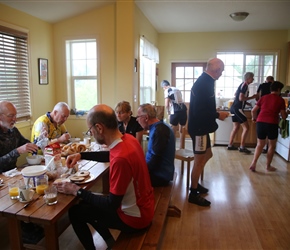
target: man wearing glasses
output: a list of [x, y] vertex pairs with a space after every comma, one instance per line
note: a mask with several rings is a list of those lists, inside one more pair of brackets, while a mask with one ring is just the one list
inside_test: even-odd
[[174, 172], [175, 142], [175, 137], [173, 131], [170, 126], [161, 121], [156, 118], [156, 111], [154, 107], [150, 104], [143, 104], [139, 106], [137, 113], [137, 120], [144, 130], [149, 130], [149, 134], [148, 149], [146, 155], [146, 162], [148, 167], [151, 180], [152, 187], [161, 186], [166, 186], [173, 178]]
[[138, 140], [128, 133], [123, 134], [119, 131], [116, 116], [114, 110], [106, 105], [101, 104], [93, 107], [89, 112], [87, 116], [87, 124], [89, 129], [86, 133], [91, 133], [99, 144], [106, 144], [111, 151], [85, 152], [68, 156], [66, 161], [69, 168], [73, 167], [78, 160], [83, 159], [99, 161], [100, 162], [105, 160], [105, 155], [107, 155], [107, 161], [111, 161], [109, 169], [110, 173], [109, 180], [110, 190], [108, 196], [98, 195], [90, 192], [73, 183], [66, 182], [56, 183], [58, 192], [75, 195], [83, 200], [80, 203], [70, 208], [69, 213], [69, 217], [75, 231], [85, 249], [95, 249], [94, 240], [87, 224], [92, 225], [105, 241], [109, 249], [113, 247], [114, 239], [109, 229], [117, 229], [129, 233], [137, 232], [146, 229], [151, 223], [154, 213], [154, 194], [144, 156], [143, 150]]
[[7, 101], [0, 101], [0, 173], [10, 170], [16, 167], [17, 160], [20, 155], [24, 153], [32, 153], [38, 151], [38, 146], [32, 143], [27, 139], [23, 137], [19, 131], [15, 126], [17, 113], [16, 108], [11, 102]]

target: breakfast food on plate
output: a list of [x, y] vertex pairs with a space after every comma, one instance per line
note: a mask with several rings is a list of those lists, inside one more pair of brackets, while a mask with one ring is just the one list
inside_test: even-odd
[[73, 175], [68, 178], [73, 182], [80, 182], [85, 180], [85, 177], [81, 176]]
[[65, 182], [69, 182], [69, 180], [65, 178], [58, 178], [60, 179], [56, 179], [54, 182], [54, 183]]
[[86, 145], [79, 143], [74, 142], [74, 143], [66, 145], [65, 144], [62, 148], [61, 156], [65, 157], [66, 156], [73, 154], [83, 152], [87, 150]]
[[81, 170], [83, 171], [80, 171], [75, 174], [76, 176], [87, 177], [90, 175], [90, 172], [86, 170]]
[[79, 152], [83, 152], [86, 151], [86, 146], [83, 144], [79, 144], [77, 147], [77, 151]]

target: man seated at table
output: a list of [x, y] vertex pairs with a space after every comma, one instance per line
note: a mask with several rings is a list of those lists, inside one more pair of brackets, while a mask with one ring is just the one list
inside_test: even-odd
[[67, 141], [70, 139], [70, 135], [67, 131], [66, 126], [65, 128], [64, 122], [68, 119], [70, 112], [69, 106], [64, 102], [60, 102], [56, 104], [51, 112], [47, 112], [46, 114], [41, 116], [35, 121], [33, 126], [32, 129], [31, 138], [31, 142], [35, 142], [35, 143], [42, 137], [47, 137], [49, 140], [53, 140], [53, 142], [57, 142], [62, 143]]
[[[15, 126], [17, 118], [17, 111], [15, 105], [8, 101], [0, 101], [0, 173], [10, 170], [16, 167], [16, 163], [18, 158], [21, 154], [28, 153], [32, 153], [38, 151], [38, 146], [32, 143], [27, 139], [23, 137], [19, 131]], [[22, 236], [24, 243], [36, 243], [44, 237], [43, 228], [33, 223], [29, 223], [21, 222]]]
[[116, 229], [129, 233], [137, 232], [146, 228], [150, 225], [154, 214], [154, 195], [143, 151], [138, 140], [131, 135], [126, 133], [124, 135], [119, 131], [116, 116], [114, 110], [104, 104], [94, 106], [89, 112], [87, 118], [87, 123], [89, 130], [99, 144], [105, 144], [109, 146], [110, 151], [90, 152], [85, 152], [68, 156], [66, 165], [70, 168], [74, 166], [78, 160], [83, 159], [99, 161], [110, 161], [110, 165], [109, 169], [110, 173], [109, 179], [110, 191], [108, 196], [97, 195], [83, 189], [79, 186], [75, 184], [67, 182], [56, 183], [58, 192], [75, 195], [83, 199], [80, 203], [72, 207], [69, 211], [69, 217], [74, 230], [86, 250], [95, 249], [93, 238], [87, 223], [91, 224], [104, 240], [110, 249], [114, 243], [114, 239], [110, 233], [109, 228]]
[[30, 143], [30, 141], [22, 136], [18, 129], [15, 126], [17, 118], [17, 111], [15, 105], [8, 101], [0, 101], [0, 173], [13, 169], [16, 167], [17, 160], [20, 155], [26, 153], [31, 153], [37, 151], [38, 149], [37, 145]]
[[153, 187], [162, 186], [166, 186], [173, 178], [174, 172], [175, 142], [175, 138], [174, 133], [171, 127], [162, 121], [158, 120], [156, 117], [156, 110], [153, 105], [149, 104], [143, 104], [138, 107], [137, 113], [137, 120], [144, 130], [149, 130], [149, 136], [148, 147], [146, 155], [146, 160], [149, 171], [151, 182]]

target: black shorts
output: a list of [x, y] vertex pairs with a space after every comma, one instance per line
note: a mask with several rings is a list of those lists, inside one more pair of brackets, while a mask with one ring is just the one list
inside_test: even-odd
[[232, 116], [232, 121], [235, 122], [239, 122], [241, 124], [247, 121], [247, 118], [243, 112], [243, 110], [239, 109], [232, 109], [230, 110], [233, 115], [234, 113], [234, 116]]
[[170, 115], [170, 124], [174, 126], [177, 126], [179, 123], [182, 127], [183, 126], [186, 124], [187, 120], [187, 111], [185, 110], [182, 110], [178, 111], [174, 111], [174, 114]]
[[257, 122], [256, 124], [257, 138], [261, 140], [265, 140], [267, 136], [269, 140], [276, 140], [278, 137], [278, 124], [273, 124], [261, 122]]
[[204, 135], [191, 137], [192, 139], [193, 146], [193, 150], [194, 154], [205, 154], [206, 150], [211, 147], [211, 144], [209, 134]]

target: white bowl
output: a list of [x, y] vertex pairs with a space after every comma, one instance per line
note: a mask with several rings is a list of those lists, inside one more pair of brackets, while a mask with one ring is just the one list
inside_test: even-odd
[[43, 156], [41, 155], [30, 155], [32, 156], [27, 156], [26, 158], [29, 165], [39, 165], [41, 162], [43, 158]]

